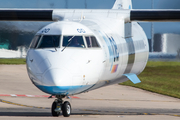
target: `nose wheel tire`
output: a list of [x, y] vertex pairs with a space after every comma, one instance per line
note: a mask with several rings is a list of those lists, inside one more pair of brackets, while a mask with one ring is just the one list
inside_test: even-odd
[[71, 106], [69, 102], [67, 101], [66, 100], [62, 106], [62, 113], [64, 117], [69, 117], [71, 113]]
[[57, 105], [58, 103], [57, 102], [53, 102], [51, 109], [52, 116], [57, 117], [60, 115], [60, 112], [56, 112], [55, 110], [57, 109]]

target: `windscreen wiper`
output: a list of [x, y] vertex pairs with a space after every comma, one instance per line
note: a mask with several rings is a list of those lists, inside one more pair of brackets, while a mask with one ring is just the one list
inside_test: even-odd
[[55, 50], [57, 51], [54, 41], [54, 39], [52, 35], [52, 40]]
[[61, 51], [62, 53], [65, 49], [65, 48], [69, 46], [72, 41], [72, 39], [76, 36], [72, 36], [68, 41], [68, 43]]

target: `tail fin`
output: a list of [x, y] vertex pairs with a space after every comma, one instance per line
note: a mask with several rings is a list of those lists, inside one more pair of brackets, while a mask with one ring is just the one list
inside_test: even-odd
[[116, 0], [113, 7], [111, 8], [114, 9], [132, 9], [132, 4], [131, 0]]

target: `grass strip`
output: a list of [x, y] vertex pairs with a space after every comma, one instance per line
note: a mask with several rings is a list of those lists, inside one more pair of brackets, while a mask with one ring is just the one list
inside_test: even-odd
[[12, 64], [16, 65], [21, 64], [26, 64], [26, 59], [22, 58], [14, 58], [12, 59], [0, 59], [0, 64]]
[[134, 87], [143, 89], [148, 91], [155, 92], [160, 94], [167, 95], [173, 97], [180, 98], [180, 62], [162, 62], [158, 61], [158, 62], [149, 61], [144, 71], [139, 75], [138, 74], [139, 79], [140, 77], [141, 83], [137, 84], [134, 84], [130, 81], [126, 81], [128, 82], [121, 83], [121, 85], [133, 86]]

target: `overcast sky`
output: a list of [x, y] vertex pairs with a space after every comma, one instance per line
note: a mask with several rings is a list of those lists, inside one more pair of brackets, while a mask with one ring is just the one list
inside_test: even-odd
[[[0, 0], [0, 8], [79, 8], [98, 9], [111, 9], [115, 1], [116, 0]], [[137, 0], [132, 0], [133, 5], [133, 9], [150, 9], [153, 7], [155, 9], [180, 9], [180, 0]], [[155, 33], [173, 33], [180, 34], [180, 23], [176, 22], [177, 23], [154, 23], [154, 29]], [[145, 31], [149, 39], [150, 37], [151, 39], [151, 23], [140, 23], [143, 28]], [[152, 7], [152, 2], [153, 2], [153, 6]]]

